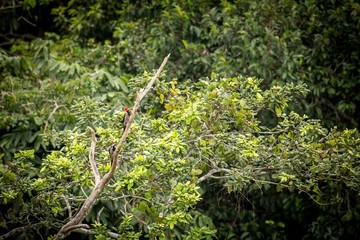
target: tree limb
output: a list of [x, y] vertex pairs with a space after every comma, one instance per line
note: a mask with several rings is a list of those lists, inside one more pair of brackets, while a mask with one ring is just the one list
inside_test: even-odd
[[72, 231], [76, 229], [82, 228], [83, 229], [90, 229], [90, 226], [87, 224], [76, 224], [78, 225], [73, 225], [68, 227], [68, 231]]
[[130, 127], [135, 117], [136, 112], [140, 106], [140, 102], [143, 98], [150, 90], [156, 79], [159, 77], [162, 70], [167, 62], [170, 54], [166, 57], [165, 57], [161, 65], [144, 90], [140, 90], [137, 95], [130, 117], [124, 132], [119, 142], [113, 155], [114, 160], [111, 168], [109, 172], [105, 174], [103, 178], [100, 178], [100, 174], [96, 173], [97, 169], [96, 164], [94, 159], [94, 155], [96, 142], [95, 131], [89, 127], [92, 134], [92, 142], [90, 150], [89, 159], [94, 165], [93, 169], [95, 177], [99, 175], [100, 181], [95, 180], [95, 185], [92, 191], [83, 204], [80, 209], [74, 217], [60, 229], [54, 239], [56, 240], [63, 239], [67, 236], [74, 230], [80, 228], [77, 226], [83, 226], [80, 224], [86, 216], [92, 209], [98, 197], [106, 185], [110, 180], [114, 174], [117, 166], [118, 160], [118, 156], [120, 152], [121, 148], [127, 137], [130, 131]]
[[209, 172], [198, 179], [198, 183], [199, 183], [210, 178], [223, 178], [225, 177], [214, 176], [213, 174], [222, 172], [226, 172], [229, 173], [230, 171], [229, 169], [221, 168], [219, 169], [213, 169], [209, 171]]
[[169, 56], [170, 58], [170, 53], [169, 55], [165, 57], [161, 65], [154, 76], [152, 78], [145, 89], [141, 89], [137, 94], [135, 102], [130, 116], [124, 132], [120, 141], [117, 145], [116, 149], [113, 156], [114, 160], [114, 164], [113, 164], [110, 172], [115, 171], [117, 164], [118, 160], [118, 156], [122, 146], [126, 139], [130, 131], [130, 126], [132, 123], [135, 117], [136, 112], [140, 106], [140, 103], [144, 96], [149, 92], [153, 85], [155, 81], [160, 75], [160, 74], [168, 60]]

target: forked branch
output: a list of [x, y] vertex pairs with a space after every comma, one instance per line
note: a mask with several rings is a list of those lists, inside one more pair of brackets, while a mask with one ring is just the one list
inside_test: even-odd
[[130, 131], [130, 127], [135, 117], [135, 115], [140, 105], [140, 103], [143, 98], [151, 89], [155, 81], [160, 75], [162, 71], [170, 56], [170, 53], [163, 61], [156, 73], [152, 78], [145, 89], [140, 90], [137, 94], [135, 102], [128, 122], [124, 132], [119, 142], [113, 155], [113, 163], [111, 168], [109, 172], [105, 174], [103, 178], [101, 178], [97, 168], [96, 163], [94, 157], [96, 142], [95, 132], [92, 128], [88, 128], [90, 129], [92, 135], [92, 139], [89, 156], [89, 160], [94, 174], [95, 181], [95, 185], [92, 191], [83, 204], [80, 209], [74, 217], [67, 223], [63, 226], [57, 234], [54, 239], [63, 239], [67, 236], [73, 231], [80, 228], [84, 229], [84, 224], [80, 224], [83, 220], [92, 209], [98, 197], [106, 185], [110, 180], [114, 174], [118, 163], [118, 157], [123, 144], [125, 141]]

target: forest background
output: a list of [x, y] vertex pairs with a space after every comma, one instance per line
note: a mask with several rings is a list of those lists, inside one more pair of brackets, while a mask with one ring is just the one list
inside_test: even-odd
[[[141, 103], [124, 144], [120, 146], [117, 168], [80, 224], [67, 232], [69, 239], [357, 239], [360, 227], [360, 140], [357, 128], [360, 120], [360, 3], [354, 0], [280, 0], [188, 1], [32, 0], [1, 0], [0, 5], [0, 81], [1, 85], [0, 114], [0, 239], [49, 239], [60, 236], [61, 228], [76, 216], [80, 208], [95, 188], [97, 182], [90, 159], [93, 155], [100, 177], [112, 171], [108, 149], [110, 142], [119, 143], [124, 131], [122, 127], [123, 106], [133, 107], [136, 97], [147, 85], [166, 56], [171, 54], [161, 74]], [[97, 143], [92, 137], [90, 129], [96, 129]]]

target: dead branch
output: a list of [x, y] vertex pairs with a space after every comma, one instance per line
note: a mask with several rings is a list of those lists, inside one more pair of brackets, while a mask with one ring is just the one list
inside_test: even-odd
[[19, 20], [23, 20], [34, 27], [36, 27], [36, 24], [35, 24], [31, 22], [27, 19], [24, 17], [22, 16], [17, 19], [19, 22]]
[[231, 171], [228, 169], [221, 168], [219, 169], [213, 169], [209, 171], [209, 172], [198, 179], [198, 183], [199, 183], [206, 180], [210, 178], [224, 178], [226, 177], [218, 176], [214, 176], [215, 173], [225, 172], [228, 173]]
[[[159, 76], [170, 56], [170, 54], [166, 57], [165, 57], [161, 65], [144, 90], [140, 90], [137, 95], [130, 117], [125, 130], [119, 142], [113, 155], [114, 160], [111, 169], [101, 178], [97, 171], [96, 163], [94, 159], [94, 155], [96, 143], [95, 131], [91, 128], [89, 128], [91, 132], [92, 136], [92, 141], [90, 149], [89, 159], [92, 165], [93, 170], [95, 179], [95, 185], [92, 191], [83, 204], [80, 209], [74, 217], [67, 223], [63, 226], [57, 234], [54, 239], [56, 240], [63, 239], [67, 236], [73, 231], [80, 228], [84, 229], [84, 224], [80, 224], [83, 220], [92, 209], [98, 197], [104, 188], [113, 176], [117, 166], [119, 153], [130, 131], [130, 127], [135, 117], [135, 115], [140, 105], [140, 103], [143, 98], [150, 90], [155, 81]], [[99, 176], [99, 180], [97, 182], [97, 176]]]
[[161, 65], [155, 74], [152, 78], [149, 83], [145, 89], [141, 89], [137, 94], [135, 102], [128, 122], [125, 130], [120, 141], [117, 145], [114, 155], [115, 164], [113, 164], [111, 170], [115, 171], [117, 165], [118, 157], [121, 147], [125, 141], [130, 131], [130, 126], [132, 123], [135, 117], [136, 112], [140, 106], [140, 103], [144, 96], [149, 92], [153, 85], [155, 81], [160, 75], [160, 74], [168, 60], [169, 56], [170, 58], [170, 53], [167, 57], [165, 57]]

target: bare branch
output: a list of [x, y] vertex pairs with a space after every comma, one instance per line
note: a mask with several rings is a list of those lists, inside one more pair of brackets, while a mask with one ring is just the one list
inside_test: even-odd
[[199, 183], [210, 178], [223, 178], [225, 177], [214, 176], [213, 174], [222, 172], [226, 172], [228, 173], [231, 171], [228, 169], [221, 168], [219, 169], [213, 169], [209, 171], [209, 172], [198, 179], [198, 183]]
[[91, 145], [89, 153], [89, 159], [93, 172], [95, 181], [95, 185], [99, 185], [98, 184], [100, 181], [100, 176], [95, 160], [95, 149], [97, 141], [96, 136], [95, 130], [93, 128], [89, 127], [88, 128], [91, 133]]
[[26, 22], [34, 27], [36, 27], [36, 24], [35, 24], [31, 22], [27, 19], [22, 16], [16, 20], [18, 20], [18, 21], [22, 19]]
[[69, 217], [71, 220], [72, 216], [71, 205], [70, 206], [69, 200], [64, 196], [66, 195], [62, 195], [62, 197], [63, 197], [66, 204], [66, 206], [68, 210]]
[[[79, 229], [75, 229], [74, 232], [76, 232], [88, 235], [94, 235], [97, 233], [94, 231], [82, 228], [77, 228]], [[109, 236], [115, 239], [117, 239], [121, 236], [119, 234], [112, 232], [108, 232]]]
[[89, 159], [94, 173], [95, 179], [95, 185], [92, 191], [83, 204], [80, 209], [74, 217], [60, 229], [54, 239], [56, 240], [63, 239], [71, 233], [75, 229], [81, 228], [81, 223], [86, 216], [92, 209], [95, 203], [103, 189], [113, 176], [116, 169], [118, 160], [118, 156], [122, 146], [126, 139], [130, 131], [130, 127], [135, 117], [136, 112], [140, 106], [140, 102], [147, 92], [149, 92], [156, 79], [158, 78], [161, 72], [169, 58], [170, 54], [166, 57], [165, 57], [161, 65], [155, 74], [150, 81], [145, 90], [138, 92], [132, 111], [131, 115], [128, 122], [125, 130], [119, 142], [113, 155], [113, 163], [111, 168], [109, 172], [105, 174], [103, 178], [100, 178], [95, 162], [94, 157], [96, 142], [95, 132], [93, 128], [88, 127], [91, 132], [92, 136], [92, 141], [90, 149]]
[[130, 131], [130, 126], [132, 123], [135, 117], [135, 115], [137, 111], [140, 106], [140, 103], [143, 98], [151, 89], [156, 79], [160, 76], [161, 72], [162, 71], [170, 56], [170, 54], [166, 57], [165, 57], [161, 65], [155, 74], [151, 79], [147, 86], [144, 90], [140, 90], [137, 94], [135, 102], [133, 108], [124, 132], [120, 141], [117, 145], [113, 158], [114, 158], [114, 164], [113, 164], [110, 172], [111, 172], [115, 171], [117, 164], [118, 160], [118, 156], [122, 146], [126, 139]]
[[160, 74], [168, 60], [168, 59], [170, 56], [170, 54], [168, 54], [168, 56], [164, 58], [164, 59], [161, 65], [154, 76], [153, 76], [151, 80], [147, 86], [144, 91], [140, 91], [140, 97], [139, 101], [141, 101], [144, 96], [149, 92], [156, 79], [160, 76]]
[[73, 230], [81, 228], [90, 229], [90, 226], [87, 224], [79, 224], [71, 226], [68, 228], [68, 231], [73, 231]]
[[20, 1], [9, 1], [7, 2], [3, 2], [1, 6], [0, 7], [0, 12], [3, 11], [11, 10], [14, 11], [14, 9], [19, 8], [23, 6], [23, 3]]
[[100, 222], [100, 218], [101, 214], [104, 209], [104, 207], [102, 207], [97, 214], [97, 222]]

